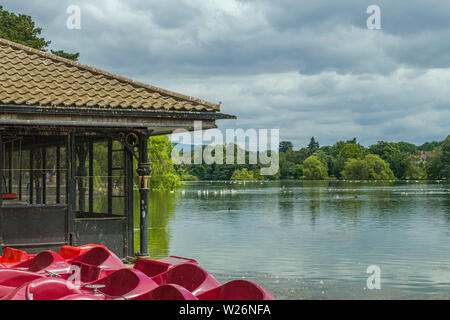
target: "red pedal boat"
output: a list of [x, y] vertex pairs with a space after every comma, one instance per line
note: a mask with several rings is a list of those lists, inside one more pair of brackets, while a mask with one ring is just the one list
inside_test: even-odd
[[234, 280], [222, 285], [215, 277], [202, 268], [196, 260], [173, 256], [155, 260], [140, 258], [133, 267], [126, 267], [120, 259], [103, 245], [89, 244], [80, 247], [65, 246], [61, 247], [58, 253], [46, 250], [36, 255], [29, 255], [24, 251], [12, 248], [6, 248], [0, 259], [0, 299], [5, 300], [274, 300], [273, 296], [259, 285], [248, 280]]

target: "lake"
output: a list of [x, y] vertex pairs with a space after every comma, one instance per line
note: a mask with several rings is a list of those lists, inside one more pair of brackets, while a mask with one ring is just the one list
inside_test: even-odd
[[[244, 278], [258, 283], [268, 290], [278, 299], [433, 299], [450, 297], [450, 182], [440, 181], [378, 182], [304, 181], [246, 182], [245, 183], [207, 182], [189, 182], [175, 192], [151, 192], [150, 197], [149, 251], [154, 259], [170, 255], [193, 258], [223, 283], [233, 279]], [[378, 266], [380, 273], [381, 289], [367, 288], [367, 279], [374, 273], [367, 273], [368, 266]], [[135, 211], [135, 228], [139, 226], [138, 210]]]

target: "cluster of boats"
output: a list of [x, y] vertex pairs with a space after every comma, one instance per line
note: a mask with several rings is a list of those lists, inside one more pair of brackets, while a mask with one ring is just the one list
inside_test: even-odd
[[7, 247], [0, 258], [0, 299], [5, 300], [274, 300], [273, 296], [259, 285], [247, 280], [235, 280], [222, 284], [212, 275], [202, 268], [196, 260], [173, 256], [155, 260], [143, 258], [138, 259], [133, 266], [127, 266], [112, 252], [102, 245], [90, 244], [78, 247], [68, 246], [62, 246], [58, 252], [48, 251], [43, 251], [36, 255], [29, 255], [24, 251]]

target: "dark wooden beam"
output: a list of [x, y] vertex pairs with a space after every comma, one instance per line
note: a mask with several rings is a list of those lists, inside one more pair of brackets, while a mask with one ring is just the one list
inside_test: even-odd
[[[3, 136], [1, 132], [0, 133], [0, 195], [2, 195], [3, 195], [3, 164], [3, 155], [4, 151], [3, 144]], [[1, 196], [0, 199], [0, 245], [4, 246], [2, 245], [4, 244], [3, 237], [3, 208], [2, 210], [3, 203], [3, 197]]]
[[125, 199], [125, 212], [127, 220], [126, 243], [126, 255], [133, 257], [135, 253], [134, 248], [134, 193], [133, 186], [134, 188], [133, 177], [133, 154], [128, 150], [124, 147], [124, 158], [125, 166], [124, 164], [125, 176]]
[[12, 170], [13, 156], [13, 144], [11, 141], [11, 148], [9, 152], [8, 153], [8, 193], [14, 193], [12, 192], [13, 180]]
[[139, 161], [137, 171], [139, 178], [140, 206], [140, 249], [139, 256], [148, 256], [148, 223], [149, 219], [148, 204], [148, 194], [149, 190], [146, 182], [151, 173], [151, 167], [149, 162], [148, 153], [148, 140], [149, 136], [142, 133], [139, 137]]
[[58, 205], [61, 201], [61, 155], [61, 148], [59, 144], [57, 147], [56, 145], [56, 202]]
[[94, 144], [92, 140], [90, 140], [89, 143], [89, 192], [89, 201], [88, 199], [89, 205], [89, 213], [92, 214], [94, 210], [94, 205], [93, 207], [94, 201], [94, 151]]
[[34, 173], [33, 169], [34, 157], [34, 152], [31, 148], [30, 152], [29, 161], [29, 203], [32, 204], [33, 204], [34, 190]]
[[[3, 195], [4, 189], [3, 191], [4, 174], [3, 176], [4, 170], [3, 156], [5, 151], [4, 152], [3, 141], [3, 136], [1, 132], [0, 133], [0, 195]], [[0, 208], [3, 204], [3, 197], [4, 196], [0, 197]], [[2, 223], [0, 223], [0, 241], [2, 238], [1, 239], [2, 235], [1, 229]], [[0, 216], [1, 218], [2, 214], [0, 211]], [[2, 242], [2, 241], [0, 242], [1, 244]]]
[[76, 213], [76, 150], [76, 141], [75, 134], [69, 133], [67, 141], [67, 163], [66, 168], [68, 172], [68, 179], [67, 183], [68, 187], [68, 219], [67, 227], [68, 235], [67, 233], [68, 241], [69, 245], [72, 245], [74, 240], [74, 228]]
[[22, 188], [23, 170], [23, 155], [22, 144], [22, 140], [20, 140], [19, 153], [18, 155], [19, 159], [19, 167], [18, 188], [18, 195], [19, 201], [22, 201]]
[[113, 160], [112, 153], [113, 141], [111, 138], [108, 139], [107, 154], [107, 198], [108, 214], [112, 216], [112, 196], [113, 192], [112, 177], [112, 172]]
[[46, 200], [47, 193], [46, 195], [47, 177], [46, 167], [47, 163], [46, 164], [47, 157], [46, 153], [46, 149], [45, 147], [41, 149], [42, 155], [42, 204], [46, 204]]
[[86, 178], [87, 174], [86, 167], [86, 159], [88, 155], [88, 151], [84, 139], [80, 139], [80, 140], [76, 145], [76, 153], [78, 157], [77, 177], [78, 193], [78, 207], [79, 211], [85, 211], [86, 203]]

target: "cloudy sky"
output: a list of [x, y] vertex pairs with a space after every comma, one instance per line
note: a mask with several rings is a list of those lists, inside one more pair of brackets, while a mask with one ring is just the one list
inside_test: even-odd
[[[380, 140], [412, 142], [418, 144], [428, 141], [444, 139], [450, 132], [450, 1], [446, 0], [308, 0], [97, 0], [0, 0], [6, 10], [30, 15], [43, 30], [43, 36], [52, 42], [51, 48], [81, 53], [80, 62], [154, 85], [214, 102], [222, 101], [222, 112], [239, 116], [237, 120], [219, 121], [220, 128], [280, 128], [280, 139], [293, 141], [295, 148], [305, 146], [312, 135], [323, 145], [357, 137], [359, 142], [367, 146]], [[81, 10], [81, 30], [71, 30], [66, 27], [68, 5], [78, 5]], [[381, 30], [367, 29], [367, 7], [377, 4], [381, 10]]]

